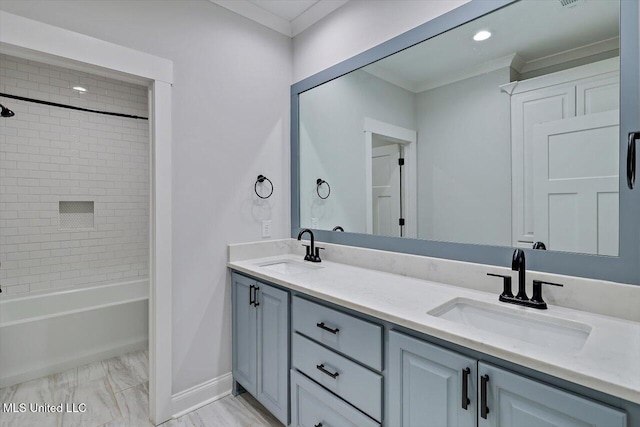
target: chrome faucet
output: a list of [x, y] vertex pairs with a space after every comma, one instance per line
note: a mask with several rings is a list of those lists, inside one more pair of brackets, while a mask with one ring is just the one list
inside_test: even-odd
[[306, 254], [304, 259], [305, 261], [316, 262], [318, 263], [322, 261], [319, 255], [319, 250], [325, 248], [315, 247], [315, 240], [313, 232], [310, 229], [306, 228], [300, 231], [297, 238], [300, 241], [304, 233], [308, 233], [310, 237], [310, 245], [302, 245], [306, 247]]
[[515, 249], [512, 258], [512, 270], [518, 272], [518, 293], [514, 297], [511, 290], [511, 276], [488, 273], [486, 275], [503, 278], [503, 292], [499, 297], [499, 301], [539, 309], [547, 309], [547, 305], [542, 296], [542, 285], [564, 286], [560, 284], [537, 280], [533, 280], [533, 295], [530, 300], [526, 293], [526, 269], [525, 254], [522, 249]]

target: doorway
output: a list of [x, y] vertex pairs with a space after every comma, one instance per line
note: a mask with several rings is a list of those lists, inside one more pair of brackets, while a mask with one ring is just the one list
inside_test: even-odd
[[[148, 110], [144, 115], [149, 118], [148, 131], [148, 168], [149, 198], [147, 202], [149, 215], [148, 230], [148, 286], [144, 286], [148, 299], [148, 341], [149, 417], [158, 424], [168, 419], [179, 410], [174, 403], [171, 391], [171, 334], [166, 332], [171, 330], [171, 89], [173, 74], [171, 61], [108, 43], [86, 36], [13, 15], [2, 13], [3, 30], [0, 36], [0, 53], [39, 62], [135, 84], [145, 86], [147, 90]], [[63, 216], [74, 215], [73, 205], [58, 204], [58, 214]], [[86, 220], [92, 210], [84, 203], [80, 206], [79, 217]], [[91, 200], [65, 199], [64, 202], [86, 202]], [[94, 213], [100, 213], [100, 206], [94, 204]], [[15, 111], [25, 117], [28, 111]], [[93, 123], [97, 126], [103, 123]]]
[[416, 149], [417, 135], [415, 131], [365, 117], [364, 131], [365, 137], [365, 149], [366, 197], [367, 209], [366, 228], [367, 234], [371, 234], [395, 237], [417, 237], [417, 204]]

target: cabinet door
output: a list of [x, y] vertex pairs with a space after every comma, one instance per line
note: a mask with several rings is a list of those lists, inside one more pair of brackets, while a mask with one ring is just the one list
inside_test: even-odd
[[[482, 415], [481, 401], [478, 411], [479, 427], [509, 427], [513, 426], [524, 427], [627, 427], [626, 412], [605, 405], [541, 383], [481, 362], [478, 365], [479, 383], [482, 376], [488, 375], [486, 404], [489, 411], [484, 419]], [[479, 390], [480, 395], [484, 391]]]
[[255, 396], [256, 391], [257, 375], [256, 369], [257, 363], [257, 350], [256, 346], [257, 340], [257, 323], [256, 308], [250, 302], [252, 287], [256, 285], [256, 281], [240, 275], [232, 274], [232, 329], [233, 377], [239, 383], [250, 393]]
[[[450, 427], [476, 427], [476, 410], [477, 406], [476, 391], [476, 361], [458, 354], [408, 336], [391, 331], [389, 339], [389, 385], [388, 389], [389, 427], [422, 427], [427, 426]], [[466, 397], [468, 402], [463, 410], [463, 392], [465, 388], [466, 381]]]
[[258, 282], [257, 297], [258, 305], [257, 309], [258, 353], [258, 362], [257, 367], [258, 375], [256, 399], [277, 418], [286, 425], [288, 424], [288, 406], [289, 400], [288, 391], [289, 317], [288, 313], [289, 305], [289, 293]]

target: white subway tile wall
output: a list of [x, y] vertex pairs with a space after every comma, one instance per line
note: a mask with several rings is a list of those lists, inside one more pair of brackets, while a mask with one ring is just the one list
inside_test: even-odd
[[[149, 234], [149, 123], [145, 120], [116, 117], [37, 104], [0, 97], [0, 102], [15, 112], [14, 118], [0, 118], [0, 282], [5, 295], [43, 291], [140, 279], [148, 277]], [[5, 55], [0, 55], [0, 92], [86, 108], [146, 117], [148, 92], [146, 87]], [[66, 230], [60, 228], [59, 207], [61, 201], [94, 201], [94, 223], [92, 229]], [[88, 89], [83, 93], [72, 89], [75, 85]]]

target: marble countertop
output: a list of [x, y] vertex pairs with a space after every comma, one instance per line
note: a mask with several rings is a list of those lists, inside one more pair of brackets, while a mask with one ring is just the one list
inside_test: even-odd
[[[301, 261], [300, 256], [290, 254], [228, 262], [228, 266], [232, 269], [281, 286], [420, 332], [581, 385], [636, 403], [640, 405], [640, 323], [552, 305], [545, 311], [499, 303], [496, 294], [328, 261], [317, 264], [320, 268], [284, 274], [265, 268], [261, 264], [283, 260]], [[592, 328], [584, 347], [576, 351], [565, 351], [521, 341], [433, 316], [427, 313], [456, 298], [465, 298], [505, 308], [543, 320], [561, 319], [586, 324]]]

